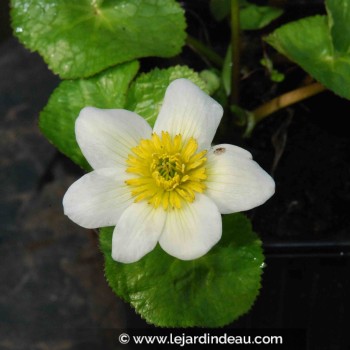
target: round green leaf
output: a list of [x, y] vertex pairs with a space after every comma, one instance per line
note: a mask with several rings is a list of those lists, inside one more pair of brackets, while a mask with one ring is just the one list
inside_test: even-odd
[[198, 74], [186, 66], [177, 66], [166, 69], [155, 69], [148, 73], [143, 74], [132, 83], [129, 91], [126, 105], [126, 109], [134, 111], [144, 118], [153, 127], [154, 124], [159, 112], [168, 85], [174, 80], [181, 78], [185, 78], [190, 80], [199, 86], [203, 90], [208, 93], [210, 93], [206, 83], [200, 78]]
[[44, 134], [61, 152], [65, 154], [80, 166], [87, 170], [91, 169], [81, 152], [75, 137], [75, 121], [81, 109], [87, 106], [91, 106], [99, 108], [123, 108], [126, 100], [126, 94], [130, 83], [139, 69], [139, 65], [137, 61], [133, 61], [109, 69], [91, 78], [60, 82], [60, 84], [50, 97], [49, 102], [40, 114], [39, 125]]
[[228, 324], [249, 310], [259, 292], [263, 261], [263, 255], [260, 241], [252, 230], [250, 222], [243, 214], [233, 214], [223, 216], [223, 236], [217, 245], [204, 256], [198, 259], [190, 261], [184, 261], [174, 258], [163, 251], [159, 246], [136, 263], [126, 264], [115, 262], [111, 257], [111, 245], [113, 228], [104, 228], [100, 230], [100, 245], [105, 257], [105, 275], [113, 291], [126, 301], [130, 303], [145, 320], [158, 326], [169, 327], [191, 327], [195, 326], [210, 327], [218, 327]]
[[179, 53], [184, 43], [185, 37], [185, 22], [183, 9], [173, 0], [82, 0], [78, 1], [66, 0], [11, 0], [12, 25], [17, 36], [29, 49], [39, 52], [52, 70], [63, 78], [76, 78], [90, 76], [108, 67], [137, 58], [151, 56], [171, 57]]
[[329, 20], [326, 16], [313, 16], [296, 21], [282, 26], [266, 38], [267, 42], [280, 52], [298, 64], [306, 71], [325, 86], [341, 96], [350, 99], [350, 54], [346, 52], [335, 52], [330, 31]]

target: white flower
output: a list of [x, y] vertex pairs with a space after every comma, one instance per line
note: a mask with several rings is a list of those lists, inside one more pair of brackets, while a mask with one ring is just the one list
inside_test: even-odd
[[222, 232], [221, 214], [225, 214], [247, 210], [262, 204], [274, 193], [274, 181], [253, 159], [248, 151], [233, 145], [223, 144], [211, 147], [211, 143], [223, 113], [222, 107], [190, 81], [185, 79], [179, 79], [172, 82], [167, 89], [163, 104], [153, 130], [144, 119], [135, 113], [123, 109], [106, 110], [89, 107], [84, 108], [77, 119], [75, 128], [77, 141], [84, 155], [94, 170], [75, 182], [68, 190], [63, 200], [65, 214], [76, 223], [86, 228], [95, 228], [107, 226], [116, 226], [113, 234], [112, 255], [114, 260], [126, 263], [135, 262], [154, 249], [157, 243], [169, 254], [183, 260], [195, 259], [207, 253], [220, 239]]

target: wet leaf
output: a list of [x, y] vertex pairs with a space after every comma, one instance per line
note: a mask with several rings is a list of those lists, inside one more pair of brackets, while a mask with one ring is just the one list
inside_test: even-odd
[[126, 1], [98, 0], [83, 0], [79, 1], [65, 0], [11, 0], [11, 7], [12, 24], [15, 34], [26, 47], [41, 54], [51, 70], [63, 78], [77, 78], [90, 76], [114, 65], [142, 57], [153, 56], [170, 57], [179, 53], [184, 43], [185, 37], [185, 25], [184, 12], [178, 3], [173, 0], [154, 1], [150, 0], [130, 0]]

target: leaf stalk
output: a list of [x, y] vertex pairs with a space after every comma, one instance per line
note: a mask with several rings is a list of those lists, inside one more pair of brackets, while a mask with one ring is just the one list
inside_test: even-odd
[[263, 104], [259, 107], [252, 111], [256, 123], [257, 123], [266, 117], [274, 113], [279, 110], [306, 99], [326, 90], [326, 88], [321, 84], [317, 82], [306, 86], [301, 87], [283, 94]]
[[188, 35], [186, 40], [186, 44], [194, 51], [204, 58], [205, 58], [209, 61], [214, 65], [220, 68], [223, 66], [223, 62], [224, 62], [223, 58], [219, 55], [213, 50], [204, 44], [200, 41], [189, 35]]

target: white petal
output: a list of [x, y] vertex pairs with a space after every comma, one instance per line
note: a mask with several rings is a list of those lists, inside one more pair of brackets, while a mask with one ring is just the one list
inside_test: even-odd
[[70, 186], [63, 199], [64, 212], [71, 220], [83, 227], [88, 228], [94, 228], [106, 226], [112, 226], [116, 225], [122, 213], [133, 201], [131, 194], [130, 187], [123, 182], [131, 176], [121, 169], [115, 168], [106, 168], [93, 171], [85, 175]]
[[75, 128], [77, 141], [84, 155], [91, 166], [95, 169], [112, 167], [119, 163], [124, 165], [131, 148], [137, 146], [139, 142], [142, 138], [150, 138], [152, 132], [151, 128], [145, 120], [135, 113], [121, 109], [100, 109], [92, 107], [85, 107], [80, 113], [76, 121]]
[[140, 259], [155, 248], [164, 225], [166, 214], [162, 207], [156, 209], [145, 201], [137, 203], [134, 203], [124, 211], [113, 233], [112, 246], [112, 258], [117, 261], [125, 263], [130, 263], [138, 261]]
[[222, 107], [213, 99], [193, 83], [186, 79], [177, 79], [171, 83], [167, 89], [161, 110], [154, 126], [154, 131], [159, 134], [163, 131], [167, 131], [173, 136], [180, 133], [186, 139], [193, 137], [197, 140], [200, 150], [209, 148], [221, 119], [223, 112]]
[[251, 209], [262, 204], [274, 194], [275, 188], [275, 183], [271, 176], [264, 171], [256, 162], [251, 159], [251, 154], [243, 149], [229, 144], [222, 144], [214, 147], [208, 152], [207, 171], [208, 178], [206, 182], [207, 188], [206, 193], [216, 204], [222, 214], [237, 212]]
[[168, 212], [163, 232], [160, 238], [159, 242], [162, 248], [169, 254], [183, 260], [190, 260], [198, 258], [205, 254], [220, 240], [222, 232], [222, 223], [221, 216], [216, 206], [207, 196], [198, 194], [193, 203], [189, 203], [179, 210], [173, 210]]

